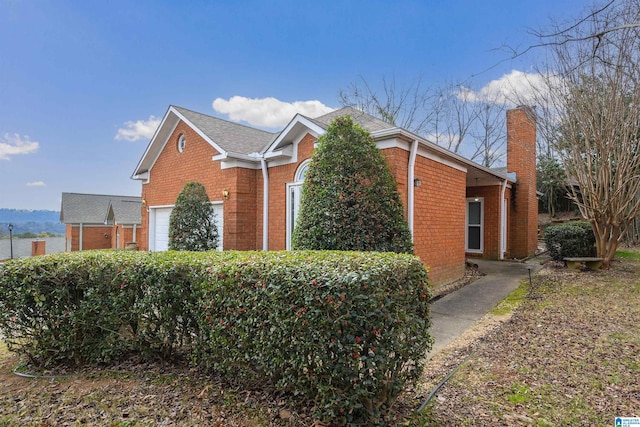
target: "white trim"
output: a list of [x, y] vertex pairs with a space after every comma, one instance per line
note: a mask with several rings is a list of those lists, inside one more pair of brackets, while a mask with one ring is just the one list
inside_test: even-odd
[[261, 167], [258, 161], [260, 159], [254, 159], [250, 161], [246, 160], [232, 158], [228, 158], [228, 159], [220, 162], [221, 169], [240, 168], [255, 170], [259, 170]]
[[419, 155], [423, 157], [444, 165], [448, 166], [459, 171], [466, 173], [468, 172], [468, 168], [463, 165], [458, 164], [452, 161], [446, 159], [434, 153], [432, 153], [423, 148], [418, 151]]
[[407, 220], [412, 239], [414, 241], [414, 229], [415, 187], [414, 183], [415, 175], [415, 163], [419, 144], [418, 140], [414, 140], [411, 145], [411, 149], [409, 158], [408, 171], [407, 194]]
[[500, 260], [503, 260], [506, 252], [507, 230], [507, 208], [506, 204], [505, 193], [507, 185], [507, 180], [505, 180], [501, 188], [500, 206], [501, 210], [500, 221]]
[[294, 117], [278, 136], [270, 145], [264, 153], [266, 156], [267, 154], [278, 150], [279, 146], [294, 129], [298, 124], [307, 128], [307, 132], [303, 132], [304, 134], [309, 133], [316, 134], [316, 137], [325, 133], [324, 129], [305, 117], [298, 113]]
[[307, 168], [311, 161], [311, 157], [301, 162], [299, 166], [297, 168], [294, 177], [294, 182], [299, 183], [297, 182], [301, 183], [304, 182], [304, 179], [301, 179], [302, 172]]
[[262, 158], [261, 164], [263, 179], [263, 250], [268, 251], [269, 224], [269, 183], [268, 166], [266, 160]]
[[433, 154], [433, 160], [448, 158], [446, 162], [459, 162], [458, 168], [459, 167], [466, 171], [467, 167], [472, 167], [492, 175], [497, 176], [503, 179], [506, 177], [504, 175], [478, 164], [473, 162], [457, 154], [404, 129], [397, 127], [374, 132], [371, 132], [371, 135], [374, 139], [392, 136], [402, 136], [410, 140], [417, 139], [426, 149], [438, 154]]
[[[484, 204], [484, 198], [476, 198], [472, 197], [470, 198], [466, 198], [465, 211], [465, 252], [469, 253], [473, 253], [480, 254], [484, 253]], [[469, 222], [469, 203], [480, 203], [480, 225], [472, 224], [472, 226], [479, 226], [480, 232], [479, 236], [481, 241], [479, 243], [480, 249], [469, 249], [469, 233], [468, 233], [470, 225]]]
[[[292, 223], [294, 220], [291, 215], [293, 207], [292, 206], [291, 193], [294, 188], [302, 188], [302, 183], [286, 183], [286, 210], [285, 214], [286, 228], [286, 250], [291, 250], [291, 243], [293, 230]], [[298, 194], [302, 193], [300, 191]]]
[[267, 159], [272, 159], [282, 157], [292, 157], [293, 155], [293, 144], [282, 147], [280, 150], [267, 152], [264, 153], [264, 158]]
[[[293, 224], [297, 218], [293, 218], [292, 214], [294, 207], [292, 203], [296, 204], [299, 208], [302, 192], [302, 186], [304, 181], [299, 179], [303, 170], [307, 167], [311, 160], [312, 159], [307, 159], [299, 164], [294, 175], [294, 182], [286, 183], [286, 210], [285, 214], [286, 228], [286, 249], [291, 251], [291, 244], [293, 229]], [[291, 194], [294, 189], [298, 189], [297, 193], [299, 198], [296, 202], [291, 200]], [[296, 211], [296, 215], [298, 215], [300, 211]]]
[[[179, 123], [179, 120], [176, 120], [164, 141], [160, 146], [155, 156], [151, 161], [149, 166], [147, 170], [140, 173], [134, 175], [134, 178], [138, 176], [144, 176], [144, 174], [147, 174], [145, 183], [150, 183], [150, 171], [154, 166], [169, 141], [171, 136], [175, 131]], [[163, 125], [165, 121], [164, 120], [158, 128], [155, 135], [151, 140], [147, 150], [141, 159], [139, 165], [136, 169], [136, 173], [138, 171], [147, 154], [154, 142], [154, 139]], [[168, 111], [167, 115], [170, 113]], [[171, 111], [171, 107], [169, 111]]]
[[[138, 173], [145, 159], [149, 153], [160, 131], [163, 127], [168, 118], [172, 108], [171, 105], [164, 116], [159, 125], [156, 129], [146, 148], [144, 153], [140, 159], [134, 171], [132, 178], [135, 179], [143, 174], [148, 172], [151, 168], [157, 159], [157, 156], [146, 171]], [[174, 131], [177, 124], [177, 122], [173, 128]], [[170, 134], [174, 133], [172, 131]]]
[[[224, 153], [226, 151], [220, 147], [217, 143], [209, 138], [201, 129], [196, 126], [183, 115], [173, 107], [169, 109], [181, 120], [190, 127], [200, 136], [207, 142], [215, 149], [220, 153]], [[168, 140], [173, 132], [171, 132]], [[177, 122], [176, 125], [177, 127]]]
[[[457, 163], [454, 161], [444, 158], [433, 151], [431, 145], [427, 145], [425, 141], [421, 141], [417, 138], [412, 140], [419, 143], [418, 154], [422, 157], [432, 160], [436, 162], [453, 168], [462, 172], [467, 173], [468, 169], [465, 165]], [[375, 141], [376, 147], [380, 150], [398, 148], [409, 152], [413, 146], [413, 142], [409, 143], [396, 138], [380, 140]]]
[[[402, 149], [406, 151], [410, 151], [412, 146], [413, 142], [409, 143], [400, 140], [396, 138], [388, 139], [383, 140], [375, 141], [376, 147], [380, 150], [387, 149], [398, 148]], [[418, 140], [413, 140], [416, 141]]]

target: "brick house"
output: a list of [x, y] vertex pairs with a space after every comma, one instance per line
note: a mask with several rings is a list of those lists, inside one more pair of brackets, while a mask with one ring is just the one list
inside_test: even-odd
[[335, 117], [347, 115], [369, 132], [387, 159], [396, 180], [414, 242], [415, 252], [430, 270], [430, 283], [445, 283], [463, 276], [466, 257], [481, 257], [493, 259], [523, 258], [534, 253], [537, 247], [537, 212], [535, 154], [536, 129], [533, 111], [525, 106], [507, 112], [508, 168], [490, 169], [470, 161], [404, 129], [398, 128], [348, 106], [314, 119], [297, 114], [280, 133], [270, 133], [171, 105], [131, 177], [142, 181], [142, 222], [138, 240], [141, 250], [167, 250], [169, 216], [178, 194], [187, 181], [198, 181], [204, 185], [214, 207], [221, 238], [220, 249], [249, 250], [289, 250], [292, 231], [299, 208], [302, 182], [317, 139]]
[[127, 243], [135, 242], [141, 225], [141, 198], [134, 196], [122, 196], [70, 193], [62, 193], [60, 221], [66, 224], [65, 238], [66, 236], [65, 251], [72, 251], [96, 249], [123, 249]]

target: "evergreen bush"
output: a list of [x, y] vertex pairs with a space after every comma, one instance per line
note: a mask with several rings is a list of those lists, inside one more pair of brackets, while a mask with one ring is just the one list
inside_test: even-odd
[[595, 238], [591, 225], [587, 222], [579, 221], [581, 222], [571, 222], [547, 227], [544, 234], [544, 238], [546, 246], [552, 259], [556, 261], [561, 261], [565, 258], [570, 257], [593, 257], [596, 255]]
[[293, 235], [292, 245], [294, 249], [375, 251], [405, 253], [413, 253], [413, 245], [407, 222], [403, 215], [404, 210], [397, 188], [397, 184], [384, 157], [366, 130], [353, 123], [349, 116], [335, 119], [319, 139], [303, 185], [301, 207]]
[[34, 363], [46, 366], [112, 363], [134, 357], [140, 360], [168, 359], [181, 354], [237, 386], [248, 388], [261, 386], [294, 396], [304, 405], [316, 406], [316, 416], [331, 425], [382, 425], [385, 411], [405, 385], [418, 380], [430, 344], [428, 302], [430, 297], [426, 272], [418, 258], [407, 254], [316, 251], [260, 252], [178, 252], [84, 251], [6, 261], [0, 268], [0, 333], [13, 351], [17, 351]]
[[219, 238], [214, 216], [214, 212], [205, 188], [201, 183], [188, 181], [180, 192], [170, 216], [169, 231], [169, 249], [174, 250], [197, 251], [205, 251], [217, 249]]

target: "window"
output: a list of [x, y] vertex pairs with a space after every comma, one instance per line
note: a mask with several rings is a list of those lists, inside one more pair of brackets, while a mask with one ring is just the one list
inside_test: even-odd
[[180, 134], [180, 135], [178, 138], [177, 144], [177, 148], [178, 152], [182, 153], [184, 151], [186, 144], [186, 138], [184, 134]]
[[483, 215], [484, 199], [480, 198], [473, 198], [471, 199], [467, 199], [466, 220], [466, 228], [465, 243], [466, 251], [472, 253], [483, 253]]
[[308, 159], [300, 164], [294, 176], [294, 182], [287, 184], [287, 201], [286, 224], [286, 247], [289, 251], [291, 248], [291, 240], [299, 212], [302, 192], [302, 186], [309, 167], [310, 159]]

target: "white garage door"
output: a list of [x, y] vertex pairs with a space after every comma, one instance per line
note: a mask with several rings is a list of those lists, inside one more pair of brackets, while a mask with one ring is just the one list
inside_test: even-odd
[[[149, 225], [150, 229], [149, 242], [150, 251], [164, 251], [168, 250], [169, 223], [171, 211], [174, 207], [158, 207], [156, 208], [150, 208], [150, 221]], [[217, 250], [221, 251], [223, 247], [222, 237], [223, 235], [223, 208], [222, 204], [213, 204], [213, 208], [216, 226], [217, 226], [219, 237]]]

